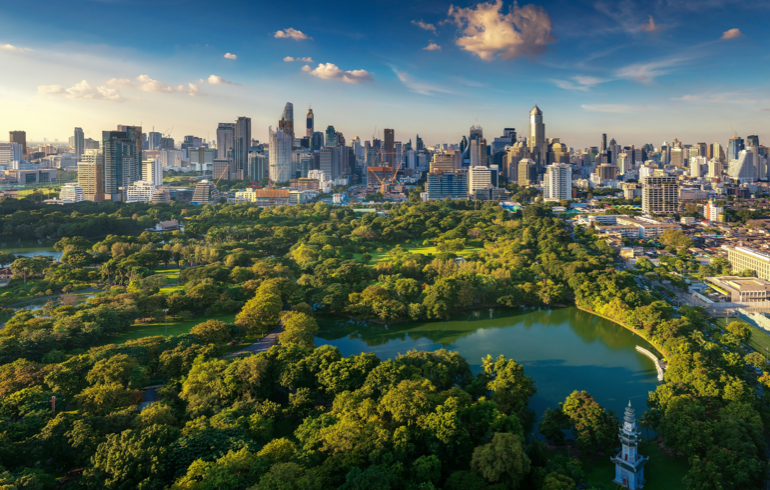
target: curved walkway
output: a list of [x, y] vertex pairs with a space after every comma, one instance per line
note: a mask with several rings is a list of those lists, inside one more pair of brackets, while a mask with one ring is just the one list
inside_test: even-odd
[[278, 337], [283, 330], [283, 326], [281, 322], [280, 324], [276, 326], [274, 330], [269, 333], [264, 337], [242, 349], [222, 357], [219, 359], [228, 359], [243, 355], [250, 355], [265, 352], [278, 343]]
[[664, 379], [664, 370], [658, 358], [652, 353], [648, 350], [642, 347], [637, 345], [636, 350], [641, 353], [650, 358], [655, 364], [658, 374], [658, 381], [663, 383]]

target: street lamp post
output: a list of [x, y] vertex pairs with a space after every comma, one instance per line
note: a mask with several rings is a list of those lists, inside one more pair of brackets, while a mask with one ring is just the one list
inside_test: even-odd
[[56, 397], [54, 396], [53, 395], [51, 399], [52, 407], [52, 412], [54, 419], [55, 417], [55, 409]]
[[167, 316], [168, 308], [164, 308], [166, 309], [163, 309], [164, 313], [164, 317], [165, 333], [166, 338], [167, 336]]

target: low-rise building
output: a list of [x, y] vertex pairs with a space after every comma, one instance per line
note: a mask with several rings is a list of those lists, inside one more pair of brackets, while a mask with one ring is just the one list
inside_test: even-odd
[[153, 195], [155, 192], [155, 187], [152, 183], [145, 181], [136, 181], [129, 185], [126, 190], [126, 202], [151, 202]]
[[770, 300], [770, 281], [764, 279], [758, 278], [731, 276], [724, 276], [722, 277], [709, 277], [705, 278], [706, 281], [728, 295], [733, 303], [748, 303], [766, 301]]
[[74, 203], [80, 202], [85, 200], [84, 190], [79, 184], [75, 183], [66, 183], [61, 188], [59, 197], [61, 200], [68, 201]]

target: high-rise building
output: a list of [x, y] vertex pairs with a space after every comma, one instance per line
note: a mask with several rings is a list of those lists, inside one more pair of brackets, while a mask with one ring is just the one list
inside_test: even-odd
[[82, 128], [76, 127], [74, 130], [74, 134], [73, 143], [75, 155], [78, 157], [84, 153], [84, 133]]
[[734, 159], [729, 162], [728, 170], [728, 174], [731, 178], [736, 180], [740, 183], [754, 182], [757, 178], [757, 165], [758, 161], [756, 151], [752, 149], [745, 149], [740, 151], [737, 159]]
[[453, 151], [452, 153], [434, 154], [433, 159], [430, 164], [430, 172], [434, 172], [438, 170], [445, 172], [451, 172], [456, 169], [455, 164], [455, 156]]
[[294, 124], [294, 120], [293, 103], [287, 102], [284, 109], [278, 124], [278, 129], [283, 131], [290, 139], [292, 147], [293, 149], [295, 136]]
[[135, 131], [130, 132], [124, 131], [103, 131], [102, 135], [104, 188], [103, 189], [105, 199], [121, 201], [125, 198], [125, 190], [131, 183], [141, 180], [141, 134], [137, 136]]
[[470, 167], [468, 171], [468, 191], [469, 195], [473, 196], [477, 190], [487, 188], [492, 182], [492, 178], [490, 168], [485, 166], [477, 166], [473, 167]]
[[744, 140], [736, 135], [728, 141], [727, 153], [726, 158], [728, 162], [733, 160], [737, 160], [740, 152], [745, 149]]
[[326, 130], [326, 137], [325, 146], [337, 146], [337, 134], [333, 126], [329, 125]]
[[717, 206], [712, 199], [704, 206], [703, 214], [705, 218], [710, 221], [715, 222], [722, 221], [719, 216], [724, 214], [724, 207]]
[[617, 162], [618, 175], [622, 176], [623, 175], [633, 168], [633, 164], [629, 160], [629, 156], [627, 152], [623, 152], [618, 155], [616, 162]]
[[253, 152], [249, 152], [249, 160], [247, 170], [247, 180], [254, 182], [260, 182], [261, 180], [269, 178], [269, 160], [267, 156], [261, 153], [255, 151]]
[[529, 136], [527, 143], [530, 149], [530, 153], [535, 157], [536, 161], [540, 166], [544, 165], [547, 155], [547, 149], [545, 137], [545, 125], [543, 122], [543, 113], [536, 104], [530, 112], [529, 125]]
[[306, 120], [306, 136], [312, 139], [314, 132], [314, 114], [312, 108], [309, 108], [307, 113]]
[[163, 183], [163, 167], [159, 158], [148, 160], [143, 160], [142, 165], [142, 180], [150, 183], [155, 186], [161, 186]]
[[719, 178], [723, 171], [723, 167], [722, 163], [718, 158], [714, 157], [708, 161], [708, 178]]
[[517, 183], [520, 185], [534, 185], [537, 181], [537, 166], [534, 160], [528, 158], [524, 158], [518, 161], [518, 174]]
[[753, 147], [759, 147], [759, 137], [756, 135], [748, 135], [746, 139], [746, 146], [750, 148]]
[[425, 146], [422, 138], [421, 138], [418, 133], [416, 136], [416, 148], [414, 148], [418, 151], [425, 150]]
[[689, 159], [685, 152], [681, 142], [677, 138], [672, 145], [669, 150], [670, 154], [669, 164], [676, 167], [685, 167]]
[[[84, 199], [93, 202], [100, 202], [104, 200], [104, 186], [103, 159], [101, 154], [95, 155], [94, 161], [84, 161], [78, 162], [78, 183], [83, 188], [84, 194]], [[95, 152], [100, 150], [91, 150]]]
[[328, 146], [320, 150], [320, 170], [332, 180], [337, 179], [341, 174], [340, 169], [341, 165], [340, 160], [341, 155], [339, 147], [330, 147]]
[[607, 136], [606, 134], [602, 134], [601, 143], [601, 150], [602, 152], [607, 150]]
[[434, 200], [442, 200], [446, 198], [455, 199], [468, 199], [468, 174], [463, 171], [456, 171], [448, 172], [439, 171], [427, 173], [425, 192], [427, 199]]
[[222, 158], [223, 159], [217, 158], [212, 161], [212, 180], [218, 181], [220, 177], [226, 180], [234, 180], [235, 176], [235, 172], [231, 168], [232, 161], [230, 159]]
[[206, 172], [212, 169], [214, 158], [215, 160], [215, 150], [202, 147], [188, 149], [189, 168], [195, 171]]
[[700, 156], [708, 158], [708, 146], [706, 143], [700, 142], [696, 144], [696, 146], [698, 151], [698, 155], [696, 156]]
[[[243, 179], [245, 174], [245, 169], [248, 162], [248, 153], [251, 146], [251, 119], [247, 117], [239, 117], [235, 123], [233, 143], [233, 162], [237, 179]], [[289, 147], [289, 152], [292, 150]]]
[[396, 157], [395, 150], [395, 146], [394, 129], [384, 129], [384, 141], [383, 152], [384, 156], [383, 160], [388, 165], [386, 166], [395, 167]]
[[148, 203], [152, 201], [152, 197], [155, 192], [156, 188], [152, 183], [141, 180], [130, 184], [126, 190], [126, 202], [146, 202]]
[[160, 149], [163, 150], [174, 150], [175, 148], [175, 142], [173, 138], [169, 137], [162, 137], [161, 140]]
[[288, 182], [293, 176], [291, 175], [292, 161], [292, 143], [290, 134], [286, 133], [282, 130], [273, 131], [271, 126], [269, 130], [269, 177], [272, 182]]
[[665, 175], [661, 170], [656, 170], [651, 176], [647, 176], [642, 179], [642, 211], [647, 214], [661, 214], [674, 213], [678, 212], [679, 204], [679, 187], [677, 177]]
[[720, 143], [716, 142], [711, 145], [712, 149], [712, 158], [715, 158], [721, 161], [725, 161], [724, 160], [723, 150]]
[[26, 140], [26, 131], [15, 130], [17, 131], [9, 131], [9, 143], [15, 143], [21, 145], [22, 149], [22, 159], [28, 160], [28, 150]]
[[233, 152], [234, 144], [234, 139], [235, 123], [219, 123], [216, 134], [217, 136], [217, 158], [220, 159], [230, 158]]
[[161, 149], [161, 141], [163, 137], [162, 133], [153, 131], [148, 133], [148, 150], [157, 150]]
[[618, 168], [614, 165], [607, 163], [603, 163], [596, 167], [596, 174], [601, 181], [612, 180], [616, 180], [618, 173]]
[[7, 165], [11, 162], [20, 162], [24, 159], [23, 156], [23, 148], [21, 144], [15, 143], [0, 143], [0, 165]]
[[553, 163], [547, 167], [545, 179], [545, 199], [549, 199], [568, 200], [572, 198], [572, 169], [571, 165], [562, 163]]
[[311, 143], [310, 147], [311, 151], [319, 151], [324, 145], [324, 133], [320, 132], [314, 132], [311, 139]]
[[703, 176], [702, 167], [708, 163], [705, 156], [695, 156], [690, 158], [690, 176], [693, 178], [699, 178]]
[[84, 188], [77, 183], [65, 183], [60, 190], [59, 200], [75, 203], [85, 200]]
[[142, 126], [134, 126], [118, 125], [117, 131], [125, 132], [129, 140], [133, 141], [136, 147], [136, 154], [138, 159], [132, 170], [132, 176], [131, 174], [132, 181], [136, 181], [141, 180], [141, 163], [143, 147], [142, 136]]

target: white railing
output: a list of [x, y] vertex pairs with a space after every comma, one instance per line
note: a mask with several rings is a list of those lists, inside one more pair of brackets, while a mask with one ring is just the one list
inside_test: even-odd
[[654, 363], [656, 367], [658, 375], [658, 381], [663, 383], [664, 379], [664, 371], [662, 366], [658, 358], [652, 353], [648, 350], [640, 346], [636, 346], [636, 350], [650, 358]]

